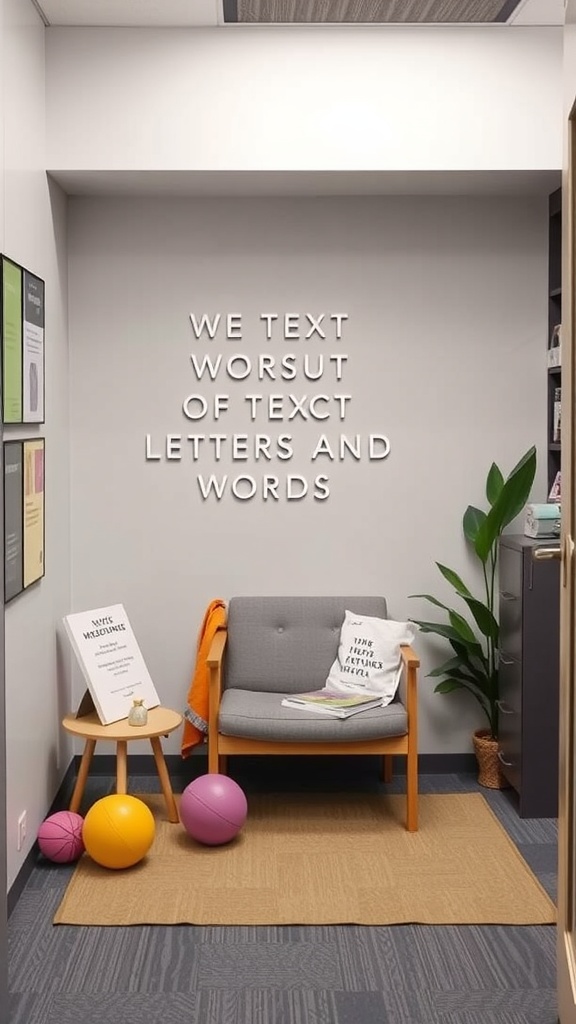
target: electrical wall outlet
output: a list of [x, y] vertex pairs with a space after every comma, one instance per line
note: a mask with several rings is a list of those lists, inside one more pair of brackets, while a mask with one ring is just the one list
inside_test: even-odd
[[17, 848], [19, 852], [22, 848], [26, 837], [27, 825], [27, 818], [26, 811], [23, 811], [18, 819], [17, 826]]

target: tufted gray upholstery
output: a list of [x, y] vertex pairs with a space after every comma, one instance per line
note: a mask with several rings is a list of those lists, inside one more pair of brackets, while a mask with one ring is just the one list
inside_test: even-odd
[[227, 656], [224, 688], [281, 693], [296, 693], [323, 687], [338, 649], [340, 631], [346, 610], [382, 618], [387, 617], [386, 600], [382, 597], [237, 597], [229, 601]]

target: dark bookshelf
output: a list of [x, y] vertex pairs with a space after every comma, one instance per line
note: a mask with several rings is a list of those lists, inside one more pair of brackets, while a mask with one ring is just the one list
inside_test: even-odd
[[[549, 196], [548, 265], [548, 331], [547, 348], [549, 348], [555, 327], [561, 323], [562, 313], [562, 189], [558, 188]], [[554, 441], [554, 407], [556, 390], [561, 387], [561, 366], [548, 367], [547, 379], [548, 383], [547, 406], [547, 428], [548, 448], [547, 469], [548, 491], [550, 490], [561, 465], [561, 441]]]

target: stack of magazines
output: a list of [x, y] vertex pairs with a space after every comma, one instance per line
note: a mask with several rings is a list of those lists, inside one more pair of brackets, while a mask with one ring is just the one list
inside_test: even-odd
[[366, 694], [352, 693], [348, 695], [331, 691], [327, 689], [295, 694], [285, 698], [281, 702], [282, 706], [316, 712], [338, 718], [347, 718], [359, 712], [382, 706], [382, 697], [374, 694]]

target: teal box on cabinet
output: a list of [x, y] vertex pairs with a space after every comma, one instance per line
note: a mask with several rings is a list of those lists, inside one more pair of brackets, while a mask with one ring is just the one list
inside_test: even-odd
[[560, 505], [553, 503], [545, 503], [540, 504], [527, 504], [526, 511], [524, 531], [525, 536], [536, 539], [545, 538], [556, 538], [560, 536], [561, 514]]

